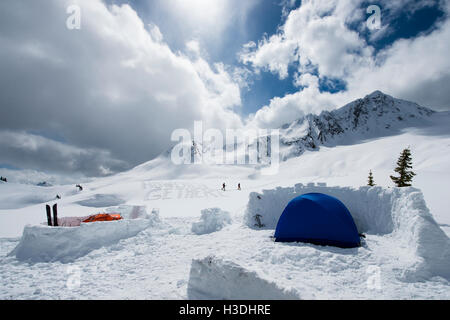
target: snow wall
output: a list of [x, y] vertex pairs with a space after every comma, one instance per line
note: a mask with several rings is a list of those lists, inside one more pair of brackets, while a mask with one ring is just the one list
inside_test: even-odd
[[255, 271], [248, 270], [230, 261], [225, 260], [212, 256], [199, 260], [194, 259], [192, 262], [188, 286], [188, 298], [192, 300], [258, 300], [296, 300], [300, 299], [299, 293], [292, 289], [284, 289], [280, 287], [272, 281], [264, 279]]
[[[70, 263], [94, 250], [117, 243], [118, 241], [135, 236], [140, 232], [160, 222], [159, 215], [155, 212], [149, 215], [143, 212], [144, 208], [140, 207], [131, 207], [133, 208], [119, 207], [126, 213], [138, 212], [138, 218], [134, 219], [126, 219], [108, 222], [83, 223], [78, 227], [49, 227], [45, 225], [32, 226], [28, 225], [24, 229], [22, 237], [18, 245], [8, 256], [15, 256], [18, 260], [32, 263], [43, 262], [53, 262], [58, 261], [64, 263]], [[113, 208], [117, 211], [111, 210], [106, 210], [117, 212], [118, 208]]]
[[221, 230], [227, 225], [231, 224], [232, 220], [229, 212], [222, 210], [218, 208], [211, 208], [209, 209], [205, 209], [201, 211], [201, 218], [199, 222], [193, 223], [191, 229], [194, 234], [201, 235], [213, 233]]
[[319, 186], [298, 184], [294, 187], [265, 190], [260, 194], [256, 193], [251, 193], [244, 218], [244, 222], [248, 227], [257, 229], [260, 224], [266, 229], [275, 229], [279, 219], [284, 209], [290, 201], [298, 196], [309, 193], [321, 193], [336, 197], [346, 205], [353, 217], [359, 232], [368, 234], [387, 235], [392, 238], [393, 245], [404, 250], [410, 250], [417, 258], [417, 262], [410, 274], [415, 278], [427, 278], [431, 276], [441, 276], [450, 280], [450, 240], [434, 219], [426, 205], [422, 192], [414, 188], [394, 188], [370, 187], [352, 188]]

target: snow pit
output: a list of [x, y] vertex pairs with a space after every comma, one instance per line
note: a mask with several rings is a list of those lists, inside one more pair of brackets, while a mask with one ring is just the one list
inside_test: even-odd
[[[143, 218], [128, 219], [106, 222], [83, 223], [78, 227], [49, 227], [44, 225], [34, 226], [27, 225], [24, 229], [23, 234], [19, 243], [15, 249], [9, 253], [9, 256], [14, 256], [19, 260], [33, 263], [40, 262], [53, 262], [58, 261], [64, 263], [70, 263], [94, 250], [117, 243], [118, 241], [135, 236], [140, 232], [151, 226], [155, 226], [160, 221], [158, 216], [154, 213]], [[123, 207], [122, 209], [132, 212], [135, 210], [142, 212], [143, 207], [133, 207], [129, 208]]]
[[404, 281], [428, 278], [432, 276], [440, 276], [450, 280], [450, 240], [434, 219], [427, 207], [421, 191], [414, 188], [396, 188], [368, 187], [355, 188], [308, 186], [299, 184], [294, 187], [269, 190], [263, 190], [262, 194], [254, 193], [250, 194], [246, 212], [244, 218], [245, 225], [257, 230], [261, 225], [263, 229], [275, 229], [282, 213], [287, 204], [296, 197], [308, 193], [323, 193], [337, 198], [345, 204], [352, 215], [360, 233], [364, 233], [389, 237], [392, 242], [392, 247], [412, 255], [413, 261], [404, 274]]
[[229, 213], [218, 208], [212, 208], [203, 210], [202, 209], [201, 216], [201, 220], [198, 222], [192, 224], [192, 232], [198, 235], [208, 234], [219, 231], [224, 227], [232, 223], [231, 217]]
[[125, 201], [119, 197], [115, 195], [96, 194], [96, 195], [91, 198], [77, 202], [79, 204], [83, 206], [88, 207], [101, 208], [111, 206], [116, 206], [121, 204]]
[[152, 213], [150, 215], [148, 214], [145, 206], [140, 206], [120, 205], [122, 206], [112, 207], [105, 209], [105, 213], [109, 213], [112, 214], [117, 213], [121, 215], [123, 219], [152, 219], [155, 223], [160, 222], [159, 217], [159, 212], [157, 209], [153, 209]]
[[299, 293], [292, 289], [283, 289], [274, 282], [263, 277], [257, 272], [245, 268], [232, 262], [221, 259], [213, 256], [210, 256], [200, 260], [194, 259], [191, 266], [190, 275], [188, 285], [188, 298], [192, 300], [259, 300], [296, 300], [300, 299]]

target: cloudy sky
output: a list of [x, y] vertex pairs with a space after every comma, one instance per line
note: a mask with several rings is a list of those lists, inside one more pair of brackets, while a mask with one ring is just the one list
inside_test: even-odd
[[[334, 109], [377, 90], [439, 110], [450, 110], [450, 5], [448, 0], [382, 0], [378, 1], [344, 0], [102, 0], [1, 0], [0, 5], [0, 172], [33, 172], [72, 176], [102, 176], [129, 169], [154, 157], [169, 148], [171, 132], [178, 128], [192, 129], [195, 120], [203, 120], [206, 127], [225, 128], [254, 127], [276, 128], [305, 114]], [[67, 29], [67, 8], [75, 4], [81, 9], [81, 29]], [[381, 29], [372, 30], [366, 26], [371, 14], [366, 11], [371, 4], [381, 8]]]

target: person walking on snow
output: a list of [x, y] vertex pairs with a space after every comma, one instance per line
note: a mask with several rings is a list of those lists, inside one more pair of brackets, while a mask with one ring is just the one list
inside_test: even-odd
[[226, 191], [226, 185], [227, 184], [223, 183], [222, 188], [223, 191]]
[[241, 185], [242, 184], [238, 183], [238, 188], [239, 192], [241, 189]]

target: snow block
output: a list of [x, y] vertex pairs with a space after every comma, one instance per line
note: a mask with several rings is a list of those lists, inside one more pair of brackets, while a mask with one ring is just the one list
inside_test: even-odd
[[247, 269], [230, 261], [228, 261], [212, 256], [198, 260], [194, 259], [192, 262], [188, 286], [188, 298], [192, 300], [292, 300], [296, 300], [300, 299], [299, 293], [292, 289], [284, 289], [278, 286], [275, 282], [265, 279], [256, 272]]
[[192, 224], [192, 232], [198, 235], [208, 234], [219, 231], [224, 227], [232, 223], [232, 220], [229, 212], [224, 211], [218, 208], [213, 208], [209, 209], [202, 210], [201, 215], [201, 220], [198, 222]]
[[279, 188], [271, 190], [263, 190], [262, 194], [254, 193], [250, 194], [246, 212], [244, 218], [244, 223], [251, 228], [258, 229], [262, 224], [264, 229], [275, 229], [282, 213], [289, 202], [296, 197], [309, 193], [323, 193], [339, 199], [349, 210], [360, 233], [380, 235], [388, 235], [392, 240], [392, 245], [412, 253], [416, 257], [414, 266], [404, 271], [404, 279], [410, 279], [427, 278], [431, 276], [441, 276], [450, 280], [450, 240], [434, 219], [426, 205], [422, 192], [414, 188], [393, 188], [371, 187], [352, 188], [346, 187], [334, 187], [306, 186], [299, 184], [292, 188]]
[[155, 224], [159, 221], [159, 217], [151, 215], [144, 219], [140, 218], [136, 219], [125, 219], [117, 221], [88, 223], [83, 223], [78, 227], [50, 227], [42, 225], [36, 226], [26, 226], [21, 239], [17, 247], [7, 256], [15, 256], [18, 260], [32, 263], [43, 262], [55, 262], [70, 263], [94, 250], [117, 243], [118, 241], [135, 236], [140, 232]]

